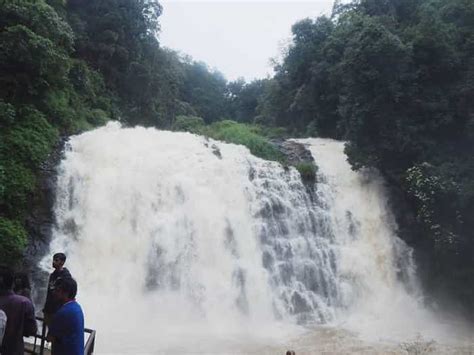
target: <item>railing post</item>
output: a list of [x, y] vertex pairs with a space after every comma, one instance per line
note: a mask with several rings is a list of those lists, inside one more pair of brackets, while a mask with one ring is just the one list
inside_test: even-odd
[[94, 336], [91, 343], [90, 350], [89, 354], [87, 355], [92, 354], [93, 354], [95, 345], [95, 338], [96, 332], [93, 333]]
[[85, 333], [87, 333], [90, 335], [89, 336], [86, 343], [85, 342], [84, 355], [88, 355], [93, 354], [95, 346], [96, 331], [91, 329], [85, 328]]
[[[38, 355], [44, 355], [46, 339], [47, 327], [44, 322], [43, 318], [37, 316], [36, 319], [42, 323], [41, 335], [36, 334], [35, 337], [34, 349], [32, 350], [25, 348], [25, 353], [29, 353], [36, 354], [36, 341], [37, 337], [41, 337], [40, 349]], [[85, 344], [84, 351], [84, 355], [90, 355], [94, 353], [95, 347], [95, 343], [96, 331], [85, 327], [84, 332], [90, 335]]]
[[39, 355], [44, 355], [44, 351], [46, 335], [46, 326], [43, 318], [42, 328], [41, 339], [40, 350]]

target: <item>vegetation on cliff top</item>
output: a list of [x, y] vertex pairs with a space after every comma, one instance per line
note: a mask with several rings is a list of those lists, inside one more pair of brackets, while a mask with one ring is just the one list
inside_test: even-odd
[[209, 125], [205, 125], [204, 120], [198, 117], [178, 116], [172, 128], [178, 131], [185, 131], [210, 137], [214, 139], [236, 144], [240, 144], [246, 146], [252, 154], [261, 158], [275, 161], [284, 162], [284, 156], [275, 146], [268, 141], [268, 136], [275, 132], [280, 134], [279, 130], [262, 129], [259, 125], [239, 123], [229, 120], [224, 120], [213, 123]]

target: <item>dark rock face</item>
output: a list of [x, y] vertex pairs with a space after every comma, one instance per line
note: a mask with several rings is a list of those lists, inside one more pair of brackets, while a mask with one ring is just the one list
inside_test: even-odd
[[64, 146], [68, 138], [62, 138], [58, 143], [49, 157], [41, 166], [35, 193], [31, 197], [30, 206], [30, 210], [26, 220], [26, 227], [29, 237], [29, 243], [25, 252], [25, 257], [23, 263], [23, 269], [31, 276], [33, 287], [33, 291], [32, 295], [35, 303], [40, 302], [45, 292], [48, 274], [40, 270], [36, 267], [41, 258], [47, 253], [51, 238], [52, 230], [55, 222], [53, 210], [55, 199], [55, 193], [57, 178], [57, 168], [63, 156]]
[[296, 165], [300, 163], [315, 163], [311, 153], [305, 146], [305, 145], [294, 141], [286, 140], [285, 141], [281, 140], [273, 140], [272, 142], [282, 154], [284, 154], [287, 159], [289, 165]]
[[[411, 205], [409, 200], [402, 189], [397, 184], [388, 184], [387, 189], [391, 210], [394, 214], [398, 228], [397, 235], [408, 245], [413, 249], [413, 255], [415, 263], [417, 267], [417, 275], [422, 287], [424, 291], [424, 301], [425, 305], [437, 311], [441, 308], [463, 316], [459, 311], [451, 300], [450, 295], [445, 292], [442, 285], [433, 284], [434, 275], [433, 274], [433, 269], [436, 258], [432, 243], [424, 234], [419, 223], [417, 222], [415, 208]], [[401, 281], [406, 281], [406, 275], [400, 272], [398, 276]], [[400, 270], [404, 269], [399, 267]]]
[[294, 166], [300, 173], [302, 181], [307, 188], [308, 192], [311, 196], [315, 186], [317, 166], [311, 153], [304, 144], [289, 140], [283, 141], [279, 140], [271, 141], [286, 158], [287, 164], [290, 166]]
[[417, 222], [414, 207], [410, 204], [401, 188], [393, 184], [387, 184], [387, 189], [391, 210], [394, 213], [398, 227], [398, 231], [399, 237], [403, 239], [408, 245], [415, 246], [420, 243], [420, 233], [419, 226]]

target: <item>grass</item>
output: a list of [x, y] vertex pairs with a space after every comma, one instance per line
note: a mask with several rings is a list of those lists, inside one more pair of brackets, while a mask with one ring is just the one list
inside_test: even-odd
[[303, 181], [306, 182], [314, 182], [316, 179], [317, 166], [313, 163], [309, 162], [302, 162], [297, 164], [296, 163], [295, 167], [299, 172]]
[[173, 127], [174, 130], [181, 131], [187, 131], [192, 133], [204, 135], [223, 142], [238, 144], [246, 146], [252, 154], [263, 159], [285, 163], [285, 156], [268, 140], [278, 133], [275, 129], [265, 129], [256, 125], [239, 123], [231, 120], [226, 120], [215, 122], [209, 125], [205, 125], [203, 120], [197, 117], [189, 116], [178, 116]]

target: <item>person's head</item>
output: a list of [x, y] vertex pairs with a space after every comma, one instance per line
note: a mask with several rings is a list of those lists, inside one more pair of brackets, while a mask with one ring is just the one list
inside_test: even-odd
[[62, 269], [63, 266], [66, 260], [66, 255], [63, 253], [57, 253], [53, 255], [53, 260], [52, 264], [53, 268], [58, 270]]
[[72, 278], [60, 278], [55, 281], [53, 294], [56, 299], [62, 303], [64, 303], [75, 298], [77, 293], [77, 285], [76, 281]]
[[28, 280], [28, 276], [27, 274], [23, 272], [20, 272], [15, 275], [15, 279], [13, 281], [13, 287], [16, 288], [30, 288], [30, 281]]
[[0, 290], [2, 291], [11, 290], [13, 285], [14, 278], [14, 274], [12, 270], [10, 268], [6, 267], [1, 267], [0, 270]]

